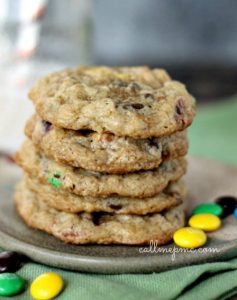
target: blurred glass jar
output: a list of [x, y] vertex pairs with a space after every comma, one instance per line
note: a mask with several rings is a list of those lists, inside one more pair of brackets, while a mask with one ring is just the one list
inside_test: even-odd
[[87, 0], [36, 0], [32, 1], [26, 0], [0, 0], [0, 114], [0, 151], [13, 152], [16, 150], [23, 139], [23, 130], [25, 121], [33, 112], [33, 106], [27, 98], [27, 94], [29, 89], [38, 78], [53, 71], [59, 70], [68, 66], [92, 63], [92, 33], [91, 10], [91, 2]]

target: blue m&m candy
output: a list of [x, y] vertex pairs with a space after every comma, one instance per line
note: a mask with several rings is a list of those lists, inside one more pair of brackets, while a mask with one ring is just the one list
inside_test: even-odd
[[237, 220], [237, 208], [235, 208], [234, 212], [234, 216]]

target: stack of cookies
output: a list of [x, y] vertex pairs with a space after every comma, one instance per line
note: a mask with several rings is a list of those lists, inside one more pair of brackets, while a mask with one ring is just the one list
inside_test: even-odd
[[152, 239], [159, 245], [169, 242], [175, 231], [184, 225], [184, 202], [186, 189], [181, 179], [187, 169], [186, 155], [188, 148], [188, 144], [186, 128], [191, 124], [195, 113], [195, 101], [182, 84], [172, 80], [163, 69], [152, 70], [147, 67], [122, 67], [118, 68], [100, 67], [79, 67], [54, 73], [38, 81], [28, 95], [35, 105], [36, 113], [26, 124], [25, 133], [28, 138], [16, 155], [16, 160], [24, 171], [24, 177], [17, 187], [15, 195], [15, 204], [20, 215], [29, 226], [45, 231], [66, 242], [77, 244], [97, 243], [102, 244], [148, 244]]

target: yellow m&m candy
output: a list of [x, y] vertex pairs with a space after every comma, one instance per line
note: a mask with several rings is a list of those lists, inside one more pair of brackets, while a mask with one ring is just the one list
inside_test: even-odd
[[220, 218], [212, 214], [204, 213], [203, 214], [199, 214], [192, 216], [189, 220], [189, 224], [191, 227], [201, 229], [205, 231], [213, 231], [219, 228], [221, 224], [221, 222]]
[[202, 246], [206, 243], [207, 237], [205, 233], [202, 230], [194, 228], [188, 227], [183, 227], [175, 232], [173, 237], [175, 244], [181, 247], [186, 248], [197, 248]]
[[41, 300], [47, 300], [52, 299], [58, 295], [62, 290], [64, 285], [63, 282], [62, 277], [58, 274], [53, 272], [49, 272], [41, 275], [34, 280], [31, 285], [30, 290], [31, 295], [34, 299]]

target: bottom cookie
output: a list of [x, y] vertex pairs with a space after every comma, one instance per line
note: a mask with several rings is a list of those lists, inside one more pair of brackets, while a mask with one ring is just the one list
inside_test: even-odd
[[38, 229], [48, 232], [59, 239], [67, 243], [80, 244], [128, 244], [132, 245], [147, 244], [152, 240], [156, 241], [157, 245], [161, 245], [167, 243], [172, 240], [173, 233], [178, 229], [184, 225], [184, 209], [182, 205], [177, 206], [163, 213], [150, 214], [143, 216], [109, 214], [107, 213], [86, 213], [76, 214], [61, 212], [48, 206], [36, 196], [36, 194], [25, 187], [18, 185], [15, 194], [15, 202], [17, 210], [19, 214], [29, 226]]

